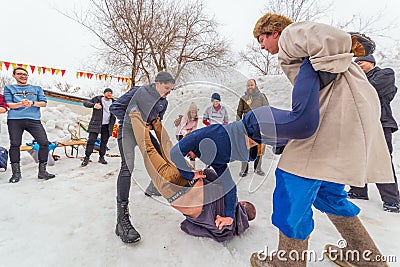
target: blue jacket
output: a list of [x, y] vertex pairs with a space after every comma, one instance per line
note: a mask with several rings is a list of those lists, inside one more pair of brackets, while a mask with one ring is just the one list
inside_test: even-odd
[[220, 182], [224, 190], [225, 209], [225, 216], [234, 218], [237, 193], [236, 187], [228, 167], [228, 163], [234, 161], [248, 161], [255, 160], [258, 152], [254, 149], [250, 149], [250, 157], [245, 140], [245, 130], [243, 122], [239, 121], [224, 125], [217, 124], [213, 125], [193, 131], [191, 134], [184, 138], [172, 148], [170, 153], [172, 162], [173, 161], [183, 177], [188, 180], [192, 180], [194, 176], [193, 172], [186, 164], [185, 156], [191, 151], [204, 163], [211, 166], [217, 173]]
[[123, 95], [114, 102], [113, 103], [110, 108], [110, 112], [118, 118], [120, 126], [121, 124], [122, 126], [124, 122], [130, 124], [129, 113], [133, 108], [138, 109], [141, 113], [143, 120], [149, 122], [149, 123], [159, 116], [162, 120], [168, 106], [168, 102], [165, 98], [161, 98], [159, 94], [155, 88], [155, 84], [151, 84], [146, 86], [136, 86]]
[[[32, 85], [20, 86], [16, 84], [11, 85], [6, 85], [4, 88], [4, 96], [6, 103], [16, 103], [20, 102], [25, 99], [30, 100], [36, 102], [48, 102], [41, 87]], [[40, 107], [32, 106], [28, 108], [21, 107], [16, 109], [9, 109], [8, 114], [8, 119], [23, 119], [40, 120], [41, 116], [40, 111]]]

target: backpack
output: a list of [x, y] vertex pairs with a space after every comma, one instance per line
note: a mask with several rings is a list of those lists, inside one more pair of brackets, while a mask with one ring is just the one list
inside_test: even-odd
[[8, 151], [4, 147], [0, 147], [0, 169], [4, 169], [5, 172], [7, 169], [8, 155]]

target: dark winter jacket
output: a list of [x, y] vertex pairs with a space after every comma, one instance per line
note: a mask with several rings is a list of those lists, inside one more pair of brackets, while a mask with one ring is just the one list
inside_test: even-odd
[[[104, 96], [100, 95], [84, 102], [83, 105], [88, 108], [92, 108], [93, 109], [91, 118], [88, 129], [89, 132], [99, 133], [101, 132], [103, 116], [103, 109], [95, 109], [93, 105], [98, 104], [102, 105], [102, 99], [103, 97]], [[114, 115], [110, 114], [109, 131], [109, 133], [111, 136], [113, 129], [116, 119]], [[116, 100], [112, 99], [112, 103]]]
[[238, 120], [242, 119], [244, 115], [245, 115], [250, 111], [256, 108], [258, 108], [264, 106], [268, 106], [269, 104], [268, 100], [265, 94], [259, 91], [261, 90], [257, 89], [256, 89], [254, 93], [250, 95], [246, 92], [240, 99], [237, 109], [237, 120]]
[[393, 133], [398, 130], [397, 123], [393, 117], [391, 108], [390, 103], [393, 99], [397, 91], [397, 87], [395, 85], [395, 74], [393, 70], [389, 68], [381, 69], [378, 67], [376, 67], [367, 73], [368, 80], [371, 84], [376, 90], [378, 94], [381, 106], [381, 122], [383, 127], [391, 128]]
[[120, 126], [126, 123], [130, 124], [129, 112], [133, 109], [136, 109], [141, 112], [143, 120], [149, 123], [158, 117], [160, 117], [162, 120], [168, 106], [168, 102], [165, 98], [161, 98], [160, 94], [156, 91], [155, 84], [150, 84], [150, 85], [138, 87], [138, 85], [130, 90], [113, 103], [110, 108], [110, 112], [118, 118]]
[[[235, 217], [232, 224], [224, 227], [220, 230], [215, 224], [215, 219], [217, 215], [225, 214], [224, 207], [223, 189], [219, 183], [213, 183], [214, 180], [209, 181], [206, 172], [212, 169], [206, 169], [204, 172], [207, 178], [203, 179], [204, 187], [204, 203], [201, 214], [196, 218], [187, 217], [181, 224], [181, 229], [185, 232], [191, 235], [212, 238], [218, 242], [223, 242], [243, 233], [249, 226], [247, 214], [245, 208], [240, 203], [236, 203]], [[216, 180], [218, 177], [215, 177]]]

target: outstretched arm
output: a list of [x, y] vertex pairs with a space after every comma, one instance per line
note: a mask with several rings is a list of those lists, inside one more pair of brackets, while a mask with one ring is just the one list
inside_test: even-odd
[[229, 217], [233, 219], [235, 216], [235, 211], [237, 196], [237, 190], [236, 185], [232, 178], [230, 171], [227, 164], [222, 164], [224, 165], [212, 165], [218, 176], [218, 182], [222, 184], [224, 195], [224, 203], [225, 217]]

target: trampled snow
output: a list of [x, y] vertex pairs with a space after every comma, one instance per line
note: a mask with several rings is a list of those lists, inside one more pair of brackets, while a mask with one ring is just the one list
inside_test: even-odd
[[[160, 200], [146, 197], [141, 189], [147, 185], [149, 178], [142, 162], [142, 157], [137, 149], [130, 199], [131, 220], [143, 239], [137, 244], [126, 245], [114, 234], [116, 218], [116, 180], [119, 168], [120, 158], [108, 157], [108, 166], [97, 163], [98, 156], [94, 154], [88, 167], [80, 168], [80, 158], [67, 158], [64, 154], [63, 148], [57, 148], [56, 152], [61, 158], [54, 167], [49, 167], [49, 171], [58, 175], [55, 179], [45, 182], [37, 180], [37, 166], [26, 152], [22, 152], [22, 171], [23, 179], [17, 184], [8, 184], [11, 173], [10, 169], [0, 175], [0, 266], [169, 266], [250, 266], [249, 259], [251, 253], [268, 247], [269, 251], [277, 248], [278, 230], [271, 224], [272, 194], [274, 187], [274, 170], [278, 157], [269, 152], [264, 156], [263, 169], [269, 172], [266, 178], [254, 175], [251, 169], [249, 177], [239, 178], [240, 162], [230, 164], [231, 172], [237, 182], [239, 199], [253, 202], [257, 208], [257, 218], [250, 224], [250, 228], [242, 235], [224, 243], [218, 243], [210, 239], [189, 236], [180, 230], [180, 223], [185, 217]], [[400, 215], [383, 212], [379, 195], [374, 185], [370, 185], [370, 201], [353, 201], [362, 208], [360, 217], [379, 247], [385, 255], [395, 255], [400, 263], [400, 230], [399, 224]], [[192, 84], [175, 91], [169, 97], [170, 102], [164, 123], [174, 141], [175, 130], [172, 123], [178, 114], [183, 114], [192, 100], [198, 104], [200, 117], [210, 102], [210, 97], [213, 92], [219, 92], [222, 97], [222, 104], [227, 106], [230, 116], [230, 121], [234, 121], [236, 108], [240, 96], [244, 91], [244, 87], [230, 90], [208, 84]], [[43, 123], [47, 130], [50, 141], [66, 141], [70, 139], [68, 126], [73, 127], [78, 120], [89, 120], [90, 116], [82, 116], [62, 105], [42, 109]], [[267, 94], [271, 105], [282, 108], [290, 108], [290, 85], [284, 76], [272, 76], [258, 79], [261, 90]], [[314, 211], [315, 229], [311, 236], [309, 249], [321, 253], [326, 243], [336, 243], [341, 237], [323, 213]], [[400, 133], [394, 133], [394, 158], [396, 171], [400, 175]], [[9, 147], [5, 115], [0, 115], [1, 126], [0, 145]], [[400, 100], [398, 95], [392, 105], [396, 118], [400, 121]], [[119, 153], [115, 139], [111, 137], [109, 145], [111, 154]], [[312, 263], [308, 266], [335, 266], [326, 260], [322, 262]], [[24, 142], [28, 142], [32, 139], [26, 132]], [[400, 266], [398, 262], [390, 266]], [[81, 148], [80, 156], [84, 155]]]

